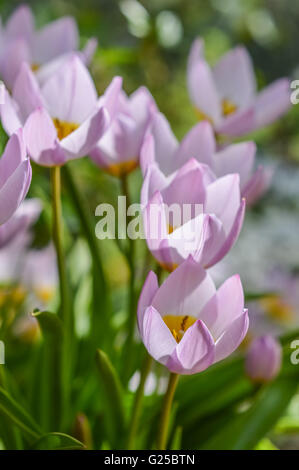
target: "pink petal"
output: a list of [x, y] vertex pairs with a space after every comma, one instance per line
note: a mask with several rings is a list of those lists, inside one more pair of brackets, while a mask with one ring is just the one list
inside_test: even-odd
[[215, 362], [222, 360], [234, 352], [243, 340], [247, 332], [249, 324], [248, 314], [248, 310], [244, 310], [242, 314], [234, 320], [223, 334], [217, 341], [215, 345]]
[[171, 355], [177, 344], [173, 336], [158, 312], [154, 307], [150, 306], [146, 310], [144, 314], [143, 323], [141, 331], [141, 335], [145, 346], [149, 353], [154, 359], [163, 364], [166, 364], [170, 355]]
[[5, 90], [4, 103], [0, 105], [1, 121], [4, 129], [8, 135], [11, 135], [17, 131], [22, 126], [22, 122], [21, 118], [19, 114], [19, 109], [17, 103], [12, 99], [7, 90]]
[[259, 166], [258, 168], [251, 178], [247, 183], [242, 192], [242, 194], [245, 199], [248, 206], [252, 205], [266, 192], [270, 185], [272, 179], [273, 173], [272, 169]]
[[240, 185], [242, 190], [250, 179], [254, 164], [256, 150], [256, 146], [254, 142], [243, 142], [230, 145], [219, 151], [214, 156], [213, 169], [218, 177], [220, 177], [232, 173], [238, 173], [240, 177]]
[[247, 51], [244, 47], [236, 47], [225, 54], [213, 69], [213, 74], [217, 89], [222, 99], [227, 99], [231, 101], [239, 108], [244, 108], [249, 106], [255, 98], [256, 87], [255, 76], [251, 59]]
[[24, 137], [30, 155], [33, 160], [40, 165], [49, 166], [61, 165], [65, 160], [65, 156], [59, 145], [56, 130], [52, 120], [47, 112], [44, 108], [37, 108], [29, 117], [26, 122], [24, 129]]
[[44, 106], [44, 101], [42, 96], [40, 90], [38, 83], [32, 71], [27, 63], [23, 63], [14, 85], [12, 94], [15, 101], [19, 106], [21, 116], [23, 120], [26, 120], [30, 113], [35, 110], [39, 107]]
[[180, 167], [190, 159], [194, 158], [200, 162], [211, 166], [213, 155], [216, 150], [216, 144], [213, 129], [211, 125], [208, 121], [202, 121], [196, 125], [189, 131], [180, 144], [174, 157], [174, 168], [176, 169]]
[[238, 137], [250, 132], [255, 128], [256, 124], [254, 107], [252, 103], [252, 106], [248, 108], [238, 110], [234, 113], [223, 119], [216, 127], [217, 133], [231, 136], [232, 137]]
[[153, 136], [155, 145], [155, 159], [158, 165], [164, 174], [168, 175], [174, 171], [173, 162], [174, 155], [178, 147], [178, 143], [165, 116], [161, 113], [155, 113], [152, 121], [151, 132]]
[[23, 134], [21, 128], [16, 133], [11, 136], [7, 143], [3, 154], [0, 161], [0, 187], [2, 187], [8, 179], [23, 161], [27, 160], [26, 149], [23, 138]]
[[254, 105], [255, 113], [255, 128], [259, 128], [269, 124], [273, 122], [287, 111], [291, 107], [290, 92], [291, 94], [289, 79], [283, 78], [276, 81], [264, 89], [259, 93], [257, 97]]
[[84, 122], [96, 108], [97, 100], [97, 93], [94, 84], [86, 67], [76, 54], [71, 54], [64, 62], [61, 67], [57, 68], [49, 78], [42, 86], [42, 94], [45, 100], [50, 115], [63, 121], [71, 122], [77, 124]]
[[155, 146], [154, 137], [150, 134], [149, 134], [145, 136], [141, 149], [140, 154], [140, 165], [143, 176], [145, 176], [147, 169], [151, 164], [155, 162]]
[[98, 45], [98, 42], [96, 38], [90, 38], [87, 42], [85, 46], [82, 51], [81, 50], [80, 56], [84, 64], [85, 64], [88, 66], [92, 60]]
[[42, 64], [54, 59], [58, 56], [68, 52], [75, 51], [78, 47], [78, 29], [75, 20], [71, 17], [62, 17], [55, 21], [49, 23], [35, 34], [34, 49], [34, 61], [38, 64]]
[[137, 312], [138, 327], [140, 332], [142, 332], [143, 321], [143, 317], [146, 309], [151, 305], [153, 298], [159, 287], [158, 284], [158, 280], [156, 274], [152, 271], [150, 271], [144, 283], [139, 299], [138, 303]]
[[5, 32], [9, 39], [18, 38], [24, 38], [26, 41], [31, 42], [34, 30], [34, 18], [31, 10], [27, 5], [22, 5], [13, 12], [6, 24]]
[[199, 266], [190, 255], [178, 268], [173, 271], [160, 287], [156, 293], [152, 301], [152, 305], [159, 311], [161, 315], [189, 315], [197, 317], [203, 307], [215, 293], [215, 287], [211, 278], [204, 269]]
[[172, 372], [182, 374], [193, 374], [201, 372], [209, 367], [214, 362], [215, 352], [215, 348], [214, 341], [209, 331], [205, 325], [201, 320], [198, 320], [188, 329], [172, 354], [166, 365]]

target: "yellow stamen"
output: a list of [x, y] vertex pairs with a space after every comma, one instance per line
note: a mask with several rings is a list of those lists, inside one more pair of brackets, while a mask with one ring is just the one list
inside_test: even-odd
[[199, 109], [197, 108], [195, 108], [195, 113], [199, 121], [206, 120], [204, 121], [209, 121], [213, 126], [213, 121], [211, 117], [210, 117]]
[[225, 99], [225, 97], [222, 101], [222, 112], [223, 116], [227, 116], [236, 112], [237, 108], [237, 107], [233, 102], [228, 99]]
[[59, 140], [61, 140], [66, 137], [74, 131], [79, 127], [79, 125], [75, 123], [63, 121], [57, 118], [53, 118], [53, 122], [57, 131], [57, 133]]
[[120, 177], [133, 171], [138, 165], [138, 161], [136, 160], [128, 160], [130, 161], [126, 161], [110, 165], [106, 167], [106, 171], [110, 174], [117, 177]]
[[166, 315], [162, 318], [174, 337], [177, 343], [179, 343], [187, 329], [195, 323], [196, 319], [195, 317], [187, 315], [181, 315], [177, 316], [173, 315]]
[[34, 72], [38, 71], [40, 67], [40, 65], [36, 63], [32, 63], [34, 64], [31, 64], [31, 70]]
[[47, 287], [40, 287], [35, 289], [35, 293], [38, 299], [40, 299], [43, 303], [47, 303], [53, 298], [54, 294], [54, 289]]
[[294, 310], [292, 306], [286, 302], [280, 297], [276, 295], [271, 295], [273, 296], [268, 296], [264, 298], [259, 301], [262, 307], [271, 317], [275, 319], [283, 322], [287, 322], [291, 321], [294, 317]]
[[159, 262], [160, 266], [165, 270], [169, 272], [173, 272], [178, 266], [178, 264], [172, 263], [174, 264], [170, 263], [172, 264], [163, 263]]

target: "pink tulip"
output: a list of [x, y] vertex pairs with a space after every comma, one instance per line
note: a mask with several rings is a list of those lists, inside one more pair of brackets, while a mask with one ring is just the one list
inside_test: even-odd
[[32, 173], [29, 159], [26, 154], [26, 148], [24, 143], [22, 130], [19, 130], [10, 138], [6, 146], [3, 154], [0, 160], [0, 226], [10, 219], [23, 201], [29, 189]]
[[0, 248], [3, 249], [7, 244], [11, 243], [14, 238], [18, 236], [22, 232], [27, 231], [32, 224], [36, 221], [41, 211], [41, 202], [37, 199], [26, 199], [20, 206], [9, 220], [0, 226]]
[[[143, 222], [144, 234], [149, 248], [152, 254], [165, 269], [171, 271], [191, 254], [200, 265], [206, 268], [215, 264], [223, 258], [231, 248], [238, 237], [242, 226], [245, 209], [245, 201], [240, 198], [239, 174], [230, 174], [217, 179], [209, 167], [191, 158], [187, 163], [169, 177], [165, 177], [156, 164], [151, 164], [148, 168], [144, 180], [141, 193], [141, 202], [143, 210]], [[173, 216], [172, 208], [179, 209], [180, 214]]]
[[168, 122], [163, 114], [159, 113], [155, 113], [151, 123], [149, 136], [145, 138], [141, 151], [141, 167], [144, 175], [147, 168], [154, 161], [167, 177], [177, 170], [191, 158], [208, 165], [218, 177], [233, 173], [238, 173], [240, 177], [241, 195], [246, 198], [247, 205], [251, 205], [259, 199], [269, 187], [272, 176], [272, 169], [261, 166], [254, 170], [255, 164], [256, 145], [253, 141], [232, 144], [218, 150], [212, 126], [208, 121], [203, 121], [194, 126], [179, 143], [174, 135]]
[[172, 372], [180, 374], [194, 374], [204, 370], [214, 363], [219, 361], [232, 354], [242, 341], [248, 329], [248, 313], [244, 306], [244, 296], [240, 278], [236, 275], [228, 279], [217, 291], [211, 277], [190, 256], [159, 287], [155, 273], [150, 272], [143, 287], [138, 304], [138, 328], [143, 342], [150, 355], [156, 360], [164, 365]]
[[141, 146], [152, 115], [152, 110], [156, 110], [156, 106], [153, 98], [149, 92], [145, 87], [141, 87], [128, 97], [123, 90], [120, 95], [119, 104], [114, 121], [104, 136], [99, 142], [90, 155], [94, 162], [99, 166], [114, 176], [121, 176], [135, 169], [138, 165]]
[[255, 382], [263, 383], [273, 380], [278, 374], [281, 368], [282, 352], [282, 348], [276, 339], [270, 335], [265, 335], [253, 341], [248, 351], [246, 359], [245, 367], [247, 375]]
[[187, 79], [190, 98], [198, 112], [200, 118], [208, 119], [212, 123], [216, 133], [234, 136], [241, 136], [272, 123], [291, 107], [289, 81], [285, 78], [279, 79], [257, 94], [255, 77], [252, 62], [245, 48], [237, 47], [225, 54], [212, 69], [204, 58], [204, 41], [198, 38], [192, 45], [188, 62]]
[[113, 118], [121, 84], [121, 77], [115, 77], [103, 96], [99, 100], [94, 84], [88, 71], [80, 59], [74, 54], [63, 62], [62, 66], [51, 75], [41, 87], [27, 64], [23, 63], [22, 67], [13, 87], [12, 98], [6, 91], [5, 102], [1, 107], [2, 124], [9, 135], [24, 124], [24, 136], [30, 156], [37, 163], [44, 166], [51, 166], [62, 165], [69, 160], [82, 157], [89, 153], [104, 134]]
[[[16, 78], [23, 62], [28, 62], [33, 70], [37, 70], [37, 72], [43, 79], [59, 65], [59, 60], [63, 57], [70, 53], [78, 50], [79, 44], [79, 34], [75, 20], [71, 17], [62, 17], [50, 23], [38, 30], [35, 29], [34, 18], [31, 9], [27, 6], [23, 5], [16, 9], [10, 17], [1, 31], [0, 64], [0, 72], [4, 81], [9, 88], [13, 87]], [[87, 44], [83, 51], [79, 53], [83, 61], [87, 63], [91, 60], [97, 44], [97, 41], [93, 38]]]

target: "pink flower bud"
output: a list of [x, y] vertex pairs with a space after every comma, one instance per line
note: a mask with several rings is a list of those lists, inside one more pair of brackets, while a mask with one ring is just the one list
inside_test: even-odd
[[273, 380], [279, 373], [281, 366], [281, 356], [282, 352], [280, 344], [275, 338], [270, 335], [265, 335], [253, 341], [248, 351], [245, 364], [246, 373], [253, 382], [264, 383]]

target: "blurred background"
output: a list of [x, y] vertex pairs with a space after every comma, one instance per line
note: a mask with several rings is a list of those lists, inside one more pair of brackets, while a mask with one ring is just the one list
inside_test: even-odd
[[[292, 0], [189, 0], [102, 0], [68, 1], [54, 0], [43, 2], [27, 1], [35, 13], [37, 26], [65, 15], [73, 15], [78, 23], [82, 45], [93, 35], [98, 39], [98, 48], [90, 68], [98, 90], [101, 94], [115, 74], [123, 76], [125, 92], [130, 93], [142, 85], [148, 86], [161, 111], [167, 116], [177, 137], [181, 138], [198, 121], [188, 97], [186, 83], [186, 65], [189, 49], [196, 36], [205, 38], [207, 58], [213, 65], [224, 52], [238, 44], [246, 45], [253, 60], [260, 89], [279, 77], [299, 78], [298, 32], [299, 28], [299, 3]], [[252, 320], [251, 335], [272, 332], [277, 335], [299, 324], [299, 106], [293, 105], [288, 114], [274, 124], [250, 136], [258, 145], [258, 162], [273, 167], [275, 171], [272, 187], [261, 201], [247, 213], [240, 239], [228, 257], [214, 269], [213, 273], [218, 284], [227, 276], [237, 272], [241, 275]], [[90, 299], [91, 279], [88, 275], [90, 263], [87, 247], [80, 236], [80, 227], [67, 195], [64, 194], [65, 221], [69, 229], [69, 251], [74, 283], [78, 285], [75, 297], [77, 331], [83, 338], [89, 329], [81, 307]], [[115, 203], [120, 190], [119, 181], [99, 170], [88, 158], [70, 163], [75, 170], [82, 193], [86, 196], [92, 216], [97, 205], [103, 202]], [[128, 268], [114, 241], [105, 241], [103, 252], [105, 270], [113, 290], [114, 315], [110, 323], [116, 332], [125, 321], [125, 302]], [[50, 189], [47, 171], [34, 165], [34, 176], [29, 197], [38, 197], [43, 201], [44, 211], [35, 226], [32, 247], [39, 250], [48, 244], [50, 237]], [[138, 170], [130, 176], [132, 199], [138, 202], [141, 183], [141, 176]], [[1, 15], [3, 22], [21, 2], [0, 0]], [[140, 274], [154, 264], [150, 260], [144, 265], [146, 249], [144, 242], [138, 242]], [[278, 440], [281, 448], [298, 447], [296, 435]], [[299, 397], [294, 397], [288, 414], [299, 417]], [[123, 338], [116, 336], [116, 345], [119, 349]], [[259, 300], [259, 295], [266, 292], [272, 293]]]

